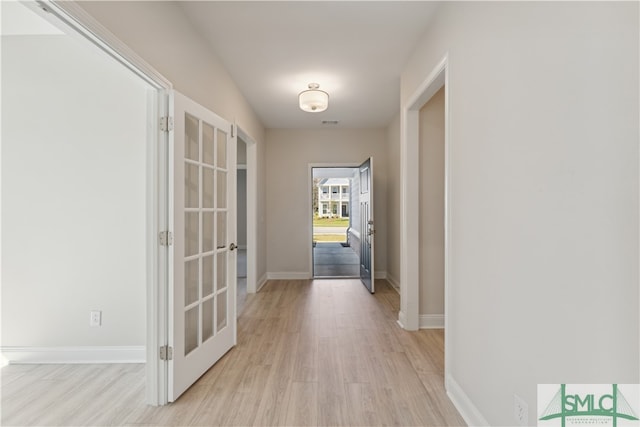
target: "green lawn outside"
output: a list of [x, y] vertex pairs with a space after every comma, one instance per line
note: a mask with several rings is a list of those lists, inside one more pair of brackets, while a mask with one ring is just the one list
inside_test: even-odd
[[322, 218], [314, 217], [313, 222], [313, 226], [330, 227], [349, 227], [349, 218]]

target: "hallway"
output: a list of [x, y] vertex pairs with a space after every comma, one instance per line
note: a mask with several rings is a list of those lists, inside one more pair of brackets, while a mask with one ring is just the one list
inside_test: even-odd
[[149, 407], [144, 404], [144, 365], [14, 365], [2, 368], [2, 425], [156, 425], [160, 426], [205, 425], [265, 426], [270, 425], [391, 425], [456, 426], [465, 424], [445, 394], [443, 383], [443, 353], [444, 335], [442, 330], [403, 331], [396, 322], [400, 296], [384, 281], [378, 281], [376, 294], [371, 296], [358, 280], [341, 280], [269, 281], [260, 293], [247, 295], [238, 326], [238, 344], [212, 368], [175, 403], [164, 407]]

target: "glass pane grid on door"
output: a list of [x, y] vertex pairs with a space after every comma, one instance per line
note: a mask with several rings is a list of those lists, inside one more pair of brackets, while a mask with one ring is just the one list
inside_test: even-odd
[[185, 177], [185, 198], [184, 202], [185, 232], [184, 274], [185, 286], [184, 298], [185, 356], [222, 331], [227, 325], [228, 300], [227, 291], [227, 178], [227, 133], [185, 112], [185, 151], [184, 155]]

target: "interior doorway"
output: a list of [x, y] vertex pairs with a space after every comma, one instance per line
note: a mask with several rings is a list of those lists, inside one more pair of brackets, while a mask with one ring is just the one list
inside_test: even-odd
[[[49, 203], [28, 191], [22, 191], [30, 199], [14, 205], [23, 209], [34, 201], [52, 207], [72, 213], [46, 230], [55, 249], [49, 252], [43, 246], [45, 235], [31, 230], [40, 250], [59, 257], [57, 263], [50, 256], [43, 259], [53, 267], [36, 269], [47, 273], [44, 293], [29, 288], [29, 293], [44, 295], [53, 292], [60, 303], [48, 299], [50, 307], [67, 309], [52, 314], [28, 304], [36, 313], [24, 310], [17, 313], [29, 317], [33, 332], [41, 333], [45, 327], [65, 332], [62, 343], [53, 343], [51, 334], [45, 333], [46, 347], [41, 347], [37, 339], [27, 345], [19, 328], [26, 330], [28, 324], [19, 320], [3, 322], [17, 328], [22, 345], [14, 347], [36, 350], [11, 354], [5, 359], [13, 364], [28, 356], [30, 363], [141, 363], [131, 367], [146, 380], [146, 403], [154, 405], [166, 403], [166, 386], [161, 377], [167, 371], [158, 354], [158, 349], [165, 341], [167, 332], [162, 323], [157, 321], [167, 287], [166, 248], [161, 241], [172, 242], [172, 236], [166, 232], [159, 236], [159, 230], [167, 230], [167, 189], [164, 168], [170, 126], [160, 127], [160, 118], [169, 115], [167, 98], [172, 84], [109, 33], [74, 2], [26, 2], [2, 2], [3, 82], [7, 65], [13, 63], [20, 78], [38, 78], [44, 82], [39, 90], [33, 83], [20, 90], [17, 84], [5, 85], [19, 91], [20, 105], [25, 106], [36, 95], [29, 108], [3, 109], [3, 123], [14, 123], [25, 135], [44, 131], [46, 135], [31, 140], [46, 142], [52, 148], [60, 148], [49, 156], [47, 151], [38, 149], [27, 154], [31, 166], [40, 172], [33, 177], [48, 177], [35, 187], [39, 191], [53, 189], [45, 195], [53, 200]], [[26, 50], [19, 46], [17, 60], [7, 61], [8, 43], [6, 37], [33, 44], [52, 63], [35, 66], [25, 64]], [[68, 287], [72, 278], [80, 285], [70, 298], [50, 283], [55, 270], [67, 275], [59, 282]], [[2, 127], [3, 162], [24, 163], [10, 160], [6, 148], [12, 139], [4, 135], [12, 130]], [[36, 23], [28, 13], [10, 17], [7, 8], [23, 6], [40, 18]], [[46, 42], [65, 46], [66, 51], [83, 50], [75, 59], [69, 59]], [[104, 73], [123, 76], [130, 83], [107, 84]], [[74, 329], [80, 328], [87, 346], [76, 338], [68, 345], [72, 323]], [[88, 313], [67, 323], [62, 328], [55, 320], [80, 312]], [[7, 111], [11, 113], [29, 112], [24, 119], [4, 119]], [[73, 258], [68, 250], [60, 251], [60, 243], [83, 251]], [[10, 304], [7, 291], [3, 268], [3, 305]], [[74, 193], [65, 202], [55, 196], [61, 191]], [[122, 311], [122, 306], [142, 320], [134, 322]], [[33, 121], [33, 117], [39, 117], [39, 126], [22, 126]], [[43, 93], [57, 90], [48, 103]], [[3, 358], [12, 351], [10, 347], [2, 347]], [[134, 106], [145, 113], [137, 115], [130, 112]], [[89, 289], [99, 282], [109, 281], [98, 289]], [[88, 268], [90, 273], [83, 276], [78, 267]], [[68, 138], [63, 132], [75, 132], [76, 138]], [[127, 271], [112, 267], [117, 264], [127, 266]], [[135, 258], [127, 255], [131, 249], [137, 250]], [[114, 191], [114, 184], [123, 182], [124, 186]], [[119, 263], [114, 259], [123, 255], [126, 259]], [[114, 198], [108, 200], [104, 186]], [[118, 173], [114, 175], [113, 164], [118, 164]], [[112, 333], [114, 328], [123, 329], [123, 333]], [[76, 146], [69, 145], [72, 140], [82, 142]], [[124, 275], [122, 280], [114, 278], [113, 274]], [[60, 93], [65, 93], [64, 102], [60, 103]], [[16, 185], [22, 185], [23, 180], [15, 179]], [[106, 259], [111, 268], [104, 270]], [[75, 241], [68, 239], [72, 230]], [[119, 146], [123, 152], [113, 154]], [[127, 274], [133, 268], [138, 274]], [[3, 333], [3, 346], [8, 343]], [[140, 232], [143, 236], [140, 250]]]
[[245, 301], [247, 293], [247, 144], [243, 139], [239, 137], [237, 147], [237, 240], [238, 249], [237, 258], [237, 315], [239, 316]]
[[358, 219], [359, 171], [358, 167], [312, 167], [312, 243], [313, 277], [318, 278], [345, 278], [360, 277], [360, 259], [354, 239], [354, 221]]
[[[2, 245], [4, 249], [2, 262], [3, 302], [3, 364], [57, 364], [128, 363], [135, 376], [143, 380], [134, 397], [144, 400], [144, 378], [155, 378], [158, 349], [156, 334], [152, 334], [155, 311], [147, 303], [163, 279], [158, 263], [162, 196], [158, 168], [164, 142], [158, 119], [166, 112], [162, 93], [171, 86], [165, 79], [142, 72], [127, 55], [114, 55], [122, 46], [112, 39], [108, 50], [97, 32], [90, 32], [81, 21], [73, 19], [57, 4], [40, 5], [33, 2], [2, 2], [3, 89], [2, 166], [4, 180], [2, 189], [3, 225]], [[147, 380], [146, 402], [156, 404], [161, 400], [156, 383]], [[37, 116], [38, 126], [29, 125]], [[35, 303], [31, 295], [40, 295]]]
[[[111, 362], [130, 361], [144, 362], [146, 337], [145, 292], [152, 275], [147, 262], [153, 250], [148, 243], [157, 241], [156, 232], [149, 230], [149, 219], [155, 215], [152, 168], [148, 160], [157, 145], [152, 126], [157, 107], [150, 102], [157, 89], [71, 29], [31, 4], [2, 2], [3, 21], [13, 23], [2, 28], [2, 106], [2, 184], [3, 226], [2, 243], [3, 325], [3, 353], [11, 363], [47, 362], [54, 358], [42, 349], [64, 349], [58, 360], [70, 363], [95, 359]], [[26, 349], [18, 354], [13, 348]], [[33, 127], [34, 116], [39, 124]], [[82, 355], [79, 347], [87, 348]], [[105, 121], [111, 125], [103, 129]]]
[[[455, 318], [450, 306], [451, 296], [450, 270], [452, 262], [450, 239], [452, 227], [451, 212], [450, 123], [448, 58], [446, 54], [409, 98], [403, 109], [405, 118], [401, 124], [403, 137], [401, 141], [402, 160], [405, 165], [402, 171], [401, 183], [405, 196], [402, 202], [402, 249], [405, 255], [401, 258], [401, 298], [398, 322], [405, 330], [414, 330], [424, 327], [444, 327], [446, 336], [444, 344], [444, 366], [445, 388], [450, 391], [451, 386], [449, 382], [452, 356], [451, 342], [454, 331], [449, 327], [449, 319]], [[432, 109], [437, 119], [434, 129], [439, 129], [437, 147], [439, 159], [436, 164], [440, 168], [431, 170], [439, 180], [435, 194], [441, 209], [441, 216], [433, 223], [440, 228], [439, 233], [441, 237], [438, 252], [441, 260], [432, 259], [442, 266], [441, 280], [443, 296], [442, 314], [438, 321], [438, 325], [424, 325], [421, 320], [432, 317], [421, 313], [421, 299], [428, 294], [421, 287], [421, 252], [420, 239], [409, 238], [409, 234], [422, 229], [426, 235], [429, 231], [424, 227], [428, 224], [420, 216], [421, 202], [426, 202], [428, 198], [421, 198], [421, 191], [428, 189], [420, 179], [431, 179], [420, 171], [425, 162], [421, 160], [421, 154], [426, 157], [430, 156], [424, 144], [425, 131], [429, 127], [423, 119], [424, 107], [433, 99], [437, 101]]]

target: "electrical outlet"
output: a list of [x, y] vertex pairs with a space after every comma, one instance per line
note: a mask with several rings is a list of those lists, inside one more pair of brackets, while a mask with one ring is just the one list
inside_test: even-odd
[[101, 311], [91, 311], [90, 314], [90, 326], [93, 327], [101, 326]]
[[528, 406], [526, 402], [522, 398], [515, 394], [514, 395], [514, 416], [515, 420], [519, 426], [528, 426]]

